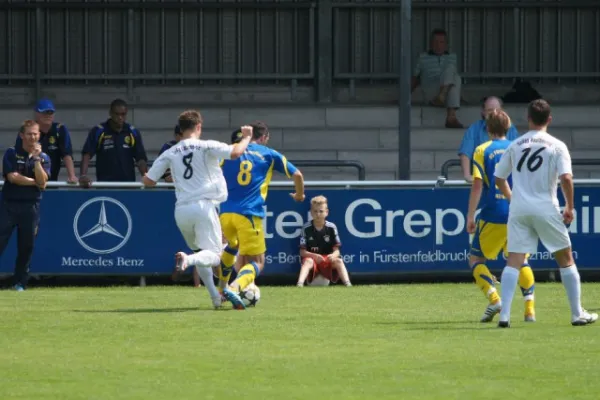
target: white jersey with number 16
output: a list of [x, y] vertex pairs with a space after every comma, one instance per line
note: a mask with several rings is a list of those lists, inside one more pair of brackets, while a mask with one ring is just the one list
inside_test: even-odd
[[557, 191], [559, 177], [564, 174], [572, 174], [571, 158], [567, 147], [564, 142], [543, 131], [530, 131], [513, 141], [502, 157], [495, 170], [495, 176], [503, 179], [512, 178], [512, 198], [510, 204], [510, 215], [556, 215], [559, 206]]
[[220, 159], [230, 159], [233, 146], [218, 141], [194, 139], [184, 139], [160, 155], [154, 162], [147, 175], [151, 179], [156, 182], [163, 176], [166, 170], [170, 169], [176, 191], [177, 205], [200, 200], [211, 200], [219, 203], [225, 201], [228, 195], [226, 183], [220, 165]]

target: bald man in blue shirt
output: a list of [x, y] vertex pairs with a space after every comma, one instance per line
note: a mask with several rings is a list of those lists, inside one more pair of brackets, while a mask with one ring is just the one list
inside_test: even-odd
[[[476, 147], [490, 140], [485, 121], [485, 116], [495, 109], [502, 108], [502, 102], [498, 97], [490, 96], [483, 100], [481, 113], [482, 119], [474, 123], [468, 128], [463, 137], [458, 153], [460, 160], [464, 179], [468, 182], [472, 182], [472, 172], [471, 168], [473, 155]], [[511, 141], [517, 138], [519, 134], [516, 128], [512, 125], [507, 133], [506, 138]]]

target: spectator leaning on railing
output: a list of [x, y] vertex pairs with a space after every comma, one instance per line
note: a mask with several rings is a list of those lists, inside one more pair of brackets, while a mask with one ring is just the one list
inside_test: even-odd
[[457, 68], [457, 59], [456, 54], [447, 52], [447, 35], [445, 31], [441, 29], [437, 29], [432, 32], [429, 51], [421, 54], [418, 59], [411, 85], [413, 91], [420, 85], [424, 95], [429, 104], [435, 107], [446, 107], [447, 111], [445, 127], [450, 128], [462, 129], [463, 127], [456, 115], [456, 110], [460, 108], [461, 90], [461, 78], [458, 73]]
[[[486, 116], [496, 109], [502, 108], [502, 102], [498, 97], [491, 96], [483, 99], [481, 113], [482, 118], [470, 126], [465, 133], [462, 140], [458, 153], [461, 163], [461, 167], [464, 179], [468, 182], [472, 182], [472, 161], [475, 150], [478, 146], [490, 140], [486, 125]], [[519, 134], [514, 125], [512, 125], [507, 133], [506, 138], [511, 141], [517, 138]]]
[[17, 255], [14, 272], [14, 290], [23, 291], [27, 286], [29, 275], [29, 269], [40, 218], [40, 201], [42, 196], [41, 192], [46, 186], [50, 172], [51, 163], [48, 155], [43, 152], [39, 139], [40, 134], [38, 124], [32, 120], [26, 120], [20, 129], [21, 144], [7, 149], [3, 158], [3, 171], [4, 183], [2, 189], [2, 201], [0, 207], [0, 256], [2, 256], [16, 226], [18, 231], [17, 238]]
[[92, 184], [87, 174], [90, 160], [96, 155], [96, 175], [98, 181], [109, 182], [136, 182], [135, 168], [136, 164], [142, 176], [147, 172], [147, 158], [140, 132], [133, 126], [126, 123], [127, 111], [127, 103], [120, 99], [115, 99], [110, 106], [110, 117], [107, 121], [92, 128], [88, 135], [82, 151], [81, 174], [79, 181], [83, 187], [88, 187]]
[[[39, 141], [42, 147], [42, 151], [50, 157], [51, 163], [50, 181], [57, 181], [61, 168], [61, 160], [64, 161], [68, 174], [67, 183], [77, 183], [72, 155], [72, 148], [71, 139], [69, 131], [65, 125], [54, 121], [55, 111], [56, 111], [52, 101], [46, 99], [42, 99], [37, 102], [35, 109], [35, 122], [38, 124], [40, 132]], [[16, 148], [22, 147], [21, 133], [18, 133], [16, 141]]]

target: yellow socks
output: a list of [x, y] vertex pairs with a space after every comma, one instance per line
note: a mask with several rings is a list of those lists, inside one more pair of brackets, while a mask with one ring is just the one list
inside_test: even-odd
[[473, 271], [473, 275], [476, 284], [488, 299], [491, 304], [495, 304], [499, 302], [500, 298], [494, 285], [493, 281], [493, 277], [489, 270], [485, 264], [479, 263], [474, 266]]
[[237, 249], [227, 246], [224, 250], [221, 256], [221, 262], [219, 270], [219, 286], [222, 290], [228, 284], [232, 273], [233, 267], [235, 265], [237, 253]]
[[525, 264], [521, 268], [519, 276], [519, 285], [523, 294], [525, 302], [525, 315], [534, 315], [534, 295], [535, 283], [533, 271], [529, 265]]
[[255, 280], [259, 273], [259, 269], [255, 262], [251, 262], [251, 263], [244, 265], [240, 270], [236, 278], [235, 282], [239, 287], [239, 291], [242, 291]]

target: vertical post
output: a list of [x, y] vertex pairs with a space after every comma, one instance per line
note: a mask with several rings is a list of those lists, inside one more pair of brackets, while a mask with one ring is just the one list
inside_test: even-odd
[[333, 82], [332, 83], [333, 75], [332, 67], [333, 63], [333, 33], [332, 29], [333, 23], [333, 11], [332, 13], [333, 4], [332, 0], [320, 0], [316, 3], [317, 11], [317, 34], [314, 36], [317, 38], [315, 60], [317, 66], [316, 71], [317, 101], [324, 103], [331, 102], [332, 98]]
[[398, 106], [398, 141], [399, 145], [398, 152], [398, 180], [410, 180], [411, 154], [411, 67], [412, 63], [411, 58], [411, 0], [401, 0], [398, 10], [399, 15], [398, 44], [399, 48], [398, 55], [398, 78], [399, 82], [398, 89], [399, 90], [398, 97], [399, 101]]
[[127, 64], [127, 72], [129, 76], [127, 80], [127, 94], [128, 100], [130, 103], [133, 99], [133, 81], [132, 77], [134, 73], [134, 50], [135, 46], [134, 39], [134, 12], [133, 8], [128, 10], [127, 27], [127, 53], [128, 57]]
[[44, 67], [46, 51], [44, 49], [44, 43], [45, 43], [43, 30], [46, 28], [43, 23], [43, 13], [42, 8], [36, 6], [35, 13], [35, 33], [34, 37], [35, 43], [34, 42], [35, 85], [35, 93], [34, 91], [35, 98], [34, 102], [41, 98], [42, 94], [42, 76], [44, 73]]

